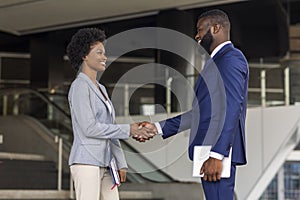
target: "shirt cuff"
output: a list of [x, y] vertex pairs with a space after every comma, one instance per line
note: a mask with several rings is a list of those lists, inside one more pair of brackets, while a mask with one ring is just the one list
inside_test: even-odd
[[163, 132], [160, 124], [158, 123], [160, 122], [156, 122], [154, 123], [157, 129], [159, 135], [163, 135]]
[[209, 155], [211, 157], [219, 160], [223, 160], [224, 156], [224, 155], [211, 151]]

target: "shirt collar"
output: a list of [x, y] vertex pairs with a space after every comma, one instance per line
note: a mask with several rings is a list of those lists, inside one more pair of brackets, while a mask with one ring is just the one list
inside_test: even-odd
[[226, 45], [231, 43], [231, 41], [228, 41], [224, 42], [219, 45], [215, 48], [211, 54], [211, 58], [213, 58], [217, 53], [220, 49]]

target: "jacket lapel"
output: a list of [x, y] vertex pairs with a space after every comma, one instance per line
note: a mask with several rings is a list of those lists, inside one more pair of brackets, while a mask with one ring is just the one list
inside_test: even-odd
[[[100, 98], [103, 103], [109, 112], [109, 109], [106, 104], [105, 101], [104, 97], [103, 96], [100, 91], [96, 86], [90, 79], [88, 76], [81, 72], [78, 76], [84, 79], [88, 84], [90, 88], [94, 91], [98, 98]], [[112, 114], [114, 114], [113, 107], [109, 99], [108, 98], [108, 96], [105, 89], [102, 85], [98, 83], [99, 86], [101, 90], [105, 95], [108, 100], [109, 104], [110, 102], [112, 109]]]
[[[114, 120], [115, 118], [115, 111], [112, 103], [108, 96], [107, 92], [105, 88], [102, 84], [98, 83], [99, 86], [101, 90], [104, 94], [106, 96], [107, 100], [111, 107], [112, 113], [111, 113], [113, 117]], [[102, 100], [105, 101], [105, 99]], [[107, 106], [106, 103], [105, 105]], [[101, 96], [102, 98], [102, 95]]]
[[204, 74], [205, 72], [205, 70], [209, 70], [209, 65], [216, 61], [218, 59], [222, 57], [222, 55], [223, 55], [228, 51], [233, 48], [233, 44], [231, 43], [229, 44], [227, 44], [220, 49], [213, 58], [211, 58], [206, 61], [202, 71], [201, 72], [196, 83], [195, 88], [195, 94], [198, 90], [200, 85], [200, 83], [203, 78], [202, 79], [201, 74]]

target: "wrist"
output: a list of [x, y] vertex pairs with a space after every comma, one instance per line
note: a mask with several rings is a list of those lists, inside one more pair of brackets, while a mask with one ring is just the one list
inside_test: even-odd
[[223, 160], [224, 156], [224, 155], [211, 151], [209, 154], [209, 157], [214, 158], [218, 160]]

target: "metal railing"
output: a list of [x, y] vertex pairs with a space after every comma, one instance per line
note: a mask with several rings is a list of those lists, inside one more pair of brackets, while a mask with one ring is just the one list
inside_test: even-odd
[[[283, 96], [284, 97], [280, 100], [282, 101], [278, 103], [277, 104], [282, 105], [289, 105], [290, 103], [290, 71], [288, 66], [283, 66], [279, 63], [264, 63], [262, 59], [261, 58], [260, 63], [249, 63], [249, 65], [250, 69], [254, 69], [259, 70], [260, 87], [255, 87], [251, 86], [251, 82], [249, 83], [249, 87], [248, 92], [251, 93], [259, 93], [260, 95], [260, 106], [265, 107], [269, 105], [276, 105], [276, 103], [276, 101], [272, 101], [272, 99], [267, 99], [267, 94], [269, 93], [278, 94], [282, 94]], [[279, 82], [283, 82], [283, 86], [281, 87], [271, 88], [267, 86], [267, 74], [275, 70], [282, 70], [283, 76], [284, 77], [272, 77], [275, 79], [279, 81]], [[249, 99], [250, 101], [253, 99]], [[251, 72], [250, 75], [251, 77]]]

